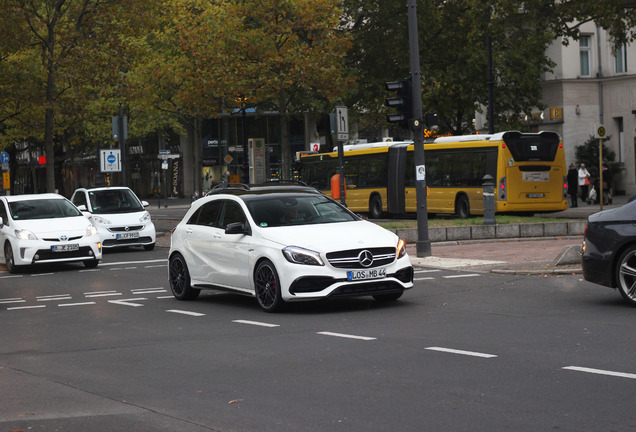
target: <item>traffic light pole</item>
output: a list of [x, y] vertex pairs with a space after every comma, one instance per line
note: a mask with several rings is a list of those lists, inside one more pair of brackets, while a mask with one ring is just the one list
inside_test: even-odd
[[431, 245], [428, 230], [427, 195], [423, 128], [421, 94], [421, 76], [419, 60], [419, 50], [416, 0], [408, 0], [408, 21], [412, 99], [412, 112], [411, 127], [414, 133], [414, 153], [416, 176], [416, 192], [417, 208], [418, 238], [416, 244], [417, 257], [431, 256]]

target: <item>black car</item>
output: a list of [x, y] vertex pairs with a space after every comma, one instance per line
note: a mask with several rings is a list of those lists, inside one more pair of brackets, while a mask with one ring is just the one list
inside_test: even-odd
[[636, 200], [618, 208], [602, 211], [589, 216], [584, 235], [583, 251], [581, 259], [584, 279], [591, 282], [613, 288], [618, 288], [623, 298], [636, 307]]

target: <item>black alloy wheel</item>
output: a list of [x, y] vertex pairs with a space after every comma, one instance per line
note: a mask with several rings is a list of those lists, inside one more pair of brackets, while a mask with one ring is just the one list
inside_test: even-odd
[[267, 312], [275, 312], [282, 309], [284, 302], [281, 295], [280, 288], [280, 281], [276, 270], [273, 264], [270, 261], [267, 260], [260, 262], [256, 269], [254, 275], [255, 287], [255, 294], [260, 307]]
[[169, 281], [172, 293], [173, 293], [174, 297], [180, 300], [192, 300], [197, 298], [200, 293], [200, 289], [191, 288], [191, 280], [187, 266], [187, 265], [183, 256], [177, 253], [170, 257], [169, 264]]
[[622, 253], [618, 261], [618, 264], [616, 268], [616, 274], [617, 286], [622, 297], [635, 307], [636, 305], [636, 246], [631, 246]]

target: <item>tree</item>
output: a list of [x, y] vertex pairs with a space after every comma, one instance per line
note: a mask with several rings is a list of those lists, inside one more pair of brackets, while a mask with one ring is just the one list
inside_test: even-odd
[[108, 86], [116, 86], [128, 60], [125, 45], [126, 39], [130, 34], [143, 28], [140, 24], [146, 15], [145, 2], [108, 2], [101, 0], [0, 0], [0, 7], [3, 11], [2, 24], [11, 30], [11, 34], [19, 36], [9, 56], [4, 57], [3, 68], [8, 79], [4, 84], [0, 104], [4, 112], [6, 138], [13, 140], [28, 140], [41, 143], [47, 156], [46, 187], [49, 192], [56, 191], [55, 172], [55, 143], [72, 136], [76, 138], [86, 133], [85, 122], [92, 113], [88, 106], [97, 107], [94, 103]]
[[[634, 9], [625, 9], [625, 2], [621, 0], [599, 2], [588, 0], [574, 0], [563, 2], [536, 0], [429, 0], [418, 4], [419, 41], [424, 110], [437, 112], [443, 129], [454, 134], [471, 131], [474, 112], [487, 104], [487, 42], [490, 37], [492, 45], [495, 85], [495, 124], [499, 127], [522, 127], [523, 116], [540, 107], [541, 95], [540, 75], [554, 66], [545, 55], [546, 47], [559, 36], [578, 39], [581, 24], [591, 19], [608, 28], [617, 41], [633, 40], [635, 35], [636, 13]], [[350, 104], [372, 113], [374, 119], [379, 119], [384, 110], [384, 82], [403, 78], [409, 75], [407, 27], [407, 11], [403, 3], [386, 0], [344, 0], [344, 21], [349, 23], [354, 40], [354, 48], [348, 62], [366, 85], [356, 87], [349, 95]]]
[[209, 1], [191, 0], [170, 0], [165, 3], [170, 12], [164, 16], [166, 27], [156, 40], [160, 48], [157, 62], [150, 59], [139, 72], [154, 88], [158, 106], [184, 116], [211, 117], [224, 110], [239, 108], [242, 103], [262, 109], [276, 109], [281, 117], [281, 148], [283, 159], [283, 179], [291, 167], [288, 131], [289, 114], [311, 109], [319, 99], [332, 101], [345, 90], [347, 83], [342, 65], [349, 46], [348, 36], [339, 29], [340, 8], [338, 0], [247, 0], [239, 2], [228, 0]]

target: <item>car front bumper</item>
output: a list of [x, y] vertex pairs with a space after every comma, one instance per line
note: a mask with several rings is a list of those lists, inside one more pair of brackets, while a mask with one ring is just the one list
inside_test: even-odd
[[[102, 248], [97, 236], [83, 238], [67, 242], [55, 242], [43, 240], [25, 240], [16, 245], [12, 245], [14, 254], [14, 261], [15, 265], [26, 265], [67, 262], [79, 262], [93, 260], [101, 260], [102, 256]], [[68, 248], [68, 244], [73, 244], [72, 250], [61, 250], [60, 246]]]

